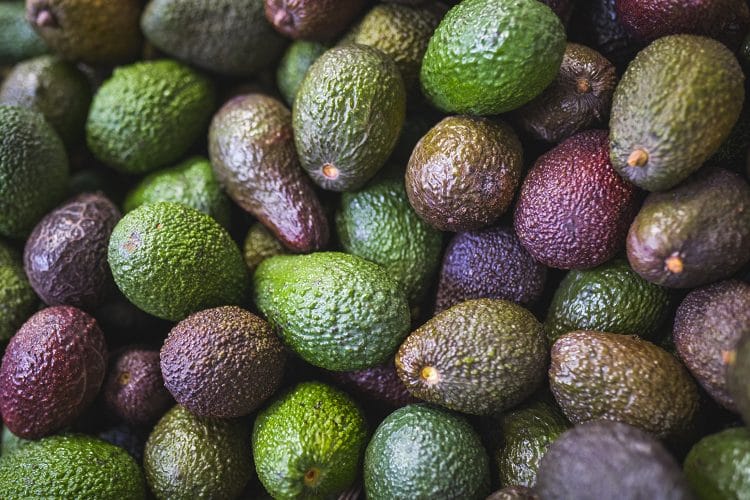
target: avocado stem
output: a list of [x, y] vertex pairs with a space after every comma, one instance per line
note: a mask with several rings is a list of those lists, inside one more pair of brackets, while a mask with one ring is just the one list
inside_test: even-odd
[[420, 370], [420, 375], [423, 380], [429, 384], [435, 384], [439, 379], [439, 374], [437, 369], [431, 366], [425, 366]]
[[680, 274], [684, 269], [684, 264], [681, 258], [678, 253], [674, 253], [668, 257], [665, 261], [666, 269], [672, 273], [676, 274]]
[[317, 486], [320, 478], [320, 471], [317, 467], [313, 467], [306, 471], [304, 478], [304, 482], [307, 487], [313, 487]]
[[633, 151], [629, 156], [627, 160], [627, 164], [632, 167], [642, 167], [648, 162], [649, 158], [648, 152], [640, 148]]
[[55, 18], [51, 12], [47, 9], [43, 9], [38, 12], [36, 16], [34, 21], [37, 26], [42, 27], [53, 28], [58, 26]]
[[329, 163], [325, 163], [322, 168], [322, 172], [323, 176], [330, 180], [333, 180], [339, 177], [339, 170], [333, 165]]

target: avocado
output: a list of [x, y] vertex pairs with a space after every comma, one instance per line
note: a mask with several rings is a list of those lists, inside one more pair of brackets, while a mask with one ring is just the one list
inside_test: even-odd
[[325, 189], [337, 191], [349, 191], [359, 189], [383, 166], [396, 145], [404, 122], [406, 103], [406, 93], [403, 81], [393, 60], [375, 48], [354, 44], [347, 44], [327, 51], [313, 63], [302, 82], [293, 105], [294, 139], [302, 166], [316, 183]]
[[740, 113], [744, 99], [744, 76], [735, 56], [721, 43], [704, 37], [692, 35], [674, 35], [660, 38], [641, 51], [630, 64], [615, 89], [610, 120], [610, 144], [612, 165], [625, 179], [648, 191], [661, 191], [669, 189], [680, 183], [696, 170], [715, 152], [728, 136]]
[[280, 334], [287, 345], [310, 364], [334, 371], [347, 371], [363, 369], [385, 362], [395, 351], [408, 332], [411, 320], [405, 290], [380, 266], [353, 255], [337, 252], [319, 252], [314, 254], [293, 256], [281, 255], [266, 259], [258, 267], [253, 276], [254, 303]]
[[547, 352], [543, 327], [528, 310], [509, 301], [493, 299], [475, 299], [460, 303], [438, 314], [408, 336], [396, 355], [396, 366], [399, 376], [411, 393], [418, 398], [461, 412], [478, 415], [487, 415], [509, 409], [522, 401], [536, 390], [542, 382], [547, 362]]
[[159, 202], [141, 206], [123, 217], [114, 229], [109, 243], [108, 260], [117, 286], [130, 301], [149, 314], [172, 321], [178, 321], [199, 310], [220, 305], [238, 304], [245, 298], [247, 272], [241, 253], [228, 233], [211, 217], [187, 206], [171, 202]]
[[163, 52], [192, 65], [213, 72], [234, 76], [250, 76], [267, 67], [281, 55], [286, 44], [283, 38], [276, 33], [264, 17], [262, 0], [213, 0], [209, 2], [190, 0], [150, 0], [141, 18], [140, 25], [147, 40]]
[[745, 423], [750, 422], [750, 385], [748, 382], [748, 374], [750, 374], [750, 336], [744, 336], [740, 340], [734, 350], [728, 352], [726, 357], [727, 367], [727, 388], [737, 410]]
[[7, 427], [3, 427], [2, 432], [2, 453], [1, 455], [3, 458], [13, 453], [19, 449], [34, 441], [21, 438], [13, 434]]
[[302, 170], [295, 149], [291, 113], [279, 100], [260, 94], [250, 94], [236, 97], [227, 102], [213, 118], [209, 132], [209, 155], [216, 176], [229, 195], [241, 208], [250, 213], [262, 223], [289, 249], [296, 252], [309, 252], [323, 248], [327, 243], [329, 235], [328, 221], [311, 183]]
[[112, 75], [98, 90], [94, 97], [86, 125], [87, 143], [93, 155], [109, 166], [130, 174], [142, 174], [178, 161], [188, 149], [204, 132], [214, 105], [213, 89], [210, 81], [186, 66], [171, 60], [158, 60], [142, 62], [117, 68]]
[[545, 327], [548, 338], [551, 343], [565, 333], [581, 329], [585, 329], [640, 336], [647, 339], [654, 338], [670, 312], [670, 294], [668, 290], [645, 280], [632, 270], [625, 259], [618, 258], [595, 268], [586, 270], [572, 270], [563, 279], [556, 290], [547, 312]]
[[627, 257], [633, 269], [644, 278], [654, 283], [673, 288], [692, 288], [727, 278], [742, 268], [750, 259], [750, 185], [738, 174], [721, 169], [703, 170], [681, 185], [667, 192], [649, 194], [631, 226], [627, 238]]
[[161, 417], [174, 403], [170, 394], [165, 387], [160, 367], [159, 351], [133, 346], [122, 350], [114, 356], [103, 388], [104, 400], [108, 409], [122, 421], [134, 426], [151, 424]]
[[448, 12], [438, 26], [430, 40], [422, 63], [420, 79], [423, 92], [433, 105], [445, 112], [478, 115], [494, 115], [513, 110], [528, 102], [541, 93], [555, 78], [561, 63], [566, 43], [566, 36], [562, 22], [549, 7], [535, 0], [464, 0]]
[[392, 413], [379, 425], [367, 447], [364, 465], [364, 482], [367, 499], [378, 500], [417, 498], [445, 498], [469, 500], [483, 500], [489, 492], [490, 477], [489, 468], [489, 459], [477, 433], [464, 418], [444, 410], [421, 404], [400, 408]]
[[332, 375], [335, 382], [368, 400], [373, 400], [380, 404], [384, 403], [390, 407], [399, 407], [418, 402], [416, 398], [410, 394], [398, 376], [393, 360], [383, 364], [357, 371], [341, 372], [333, 372]]
[[39, 301], [33, 290], [23, 269], [22, 257], [13, 249], [0, 240], [0, 342], [4, 342], [10, 339], [24, 322], [34, 311]]
[[730, 498], [743, 498], [750, 494], [750, 432], [746, 427], [728, 429], [705, 437], [692, 448], [685, 460], [684, 467], [685, 476], [699, 500], [718, 500]]
[[437, 229], [444, 231], [465, 231], [477, 229], [493, 223], [509, 208], [521, 179], [523, 164], [523, 154], [520, 141], [512, 129], [503, 123], [497, 123], [485, 118], [466, 116], [451, 116], [442, 120], [429, 131], [416, 145], [407, 166], [405, 182], [409, 199], [417, 214]]
[[252, 437], [253, 453], [258, 476], [265, 489], [275, 498], [328, 498], [344, 491], [354, 483], [359, 471], [367, 437], [367, 426], [363, 413], [345, 393], [319, 382], [306, 382], [296, 386], [260, 412], [255, 420]]
[[482, 298], [503, 299], [525, 305], [535, 302], [542, 295], [547, 274], [546, 267], [534, 260], [524, 248], [511, 228], [495, 226], [456, 234], [450, 242], [445, 252], [440, 272], [435, 310], [439, 312], [466, 300]]
[[245, 421], [202, 418], [189, 413], [184, 407], [176, 405], [160, 419], [149, 436], [144, 453], [144, 470], [149, 487], [157, 499], [191, 500], [197, 498], [237, 498], [252, 476], [252, 460], [248, 425]]
[[336, 226], [339, 239], [345, 251], [381, 265], [395, 280], [402, 284], [412, 305], [418, 305], [425, 294], [438, 267], [442, 245], [442, 234], [431, 227], [416, 214], [410, 205], [401, 179], [382, 179], [372, 183], [356, 193], [343, 193], [340, 207], [336, 213]]
[[122, 216], [116, 206], [101, 193], [84, 193], [68, 201], [45, 216], [36, 226], [27, 240], [24, 251], [24, 268], [33, 289], [46, 305], [69, 305], [92, 311], [102, 304], [114, 287], [107, 259], [107, 248], [111, 233]]
[[615, 64], [619, 75], [642, 47], [642, 43], [637, 41], [629, 34], [620, 21], [616, 8], [616, 0], [588, 0], [584, 2], [577, 2], [574, 9], [569, 30], [569, 39], [590, 46], [598, 51], [609, 60]]
[[243, 243], [243, 256], [248, 269], [252, 273], [263, 260], [270, 257], [287, 253], [286, 250], [279, 240], [272, 235], [265, 226], [258, 222], [254, 222], [249, 228]]
[[539, 500], [539, 497], [531, 489], [524, 486], [509, 486], [496, 491], [489, 495], [486, 500]]
[[609, 114], [613, 94], [617, 80], [615, 66], [598, 52], [588, 47], [574, 43], [568, 43], [556, 79], [538, 96], [514, 112], [516, 122], [535, 139], [558, 143], [579, 131], [588, 129], [601, 124]]
[[55, 432], [72, 423], [94, 399], [102, 384], [105, 375], [107, 350], [104, 337], [95, 319], [79, 309], [67, 306], [45, 308], [31, 316], [9, 342], [2, 359], [0, 370], [0, 410], [4, 424], [17, 436], [28, 439], [37, 439]]
[[42, 55], [48, 52], [47, 46], [25, 19], [25, 1], [5, 1], [0, 3], [0, 66], [12, 65], [27, 59]]
[[541, 461], [535, 491], [541, 498], [565, 500], [600, 500], [605, 498], [683, 500], [693, 498], [679, 465], [660, 442], [646, 432], [622, 423], [602, 420], [578, 425], [564, 433], [551, 446]]
[[600, 265], [611, 259], [622, 249], [629, 226], [637, 210], [640, 201], [637, 189], [619, 176], [610, 163], [607, 131], [595, 130], [578, 133], [539, 157], [523, 183], [515, 209], [514, 228], [522, 244], [535, 259], [550, 267], [565, 269], [585, 269]]
[[116, 2], [102, 2], [98, 0], [26, 0], [27, 20], [52, 50], [66, 59], [94, 65], [110, 66], [131, 61], [140, 54], [142, 39], [138, 24], [142, 6], [142, 0], [123, 0]]
[[329, 40], [334, 38], [347, 28], [347, 27], [366, 5], [366, 0], [264, 0], [266, 18], [270, 21], [278, 32], [293, 39], [317, 40]]
[[277, 68], [276, 78], [277, 86], [287, 105], [292, 106], [303, 79], [310, 67], [329, 47], [321, 43], [312, 41], [299, 40], [294, 42], [289, 46], [281, 59]]
[[109, 443], [124, 449], [140, 465], [143, 459], [143, 453], [148, 435], [150, 429], [141, 427], [133, 427], [123, 424], [119, 424], [114, 426], [109, 427], [98, 433], [97, 437]]
[[69, 173], [68, 161], [64, 145], [57, 134], [40, 113], [29, 109], [0, 105], [0, 180], [0, 235], [15, 238], [26, 237], [38, 220], [61, 201], [65, 196]]
[[144, 500], [146, 496], [143, 474], [135, 461], [121, 448], [87, 435], [75, 434], [51, 436], [28, 444], [0, 460], [0, 497], [8, 499], [33, 498], [78, 498], [132, 500]]
[[697, 411], [699, 398], [696, 385], [680, 362], [672, 355], [658, 346], [634, 336], [581, 330], [563, 335], [553, 344], [549, 371], [550, 387], [558, 403], [569, 420], [575, 424], [598, 419], [613, 420], [636, 426], [661, 438], [677, 436], [689, 428]]

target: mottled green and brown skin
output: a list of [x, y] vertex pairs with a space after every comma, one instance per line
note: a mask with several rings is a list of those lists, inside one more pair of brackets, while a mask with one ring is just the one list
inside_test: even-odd
[[250, 226], [244, 240], [242, 249], [245, 262], [250, 272], [254, 272], [258, 265], [267, 258], [277, 255], [288, 253], [282, 243], [261, 223], [255, 222]]
[[345, 30], [366, 4], [366, 0], [264, 0], [266, 18], [281, 34], [294, 39], [319, 40], [331, 40]]
[[692, 448], [685, 459], [684, 468], [685, 475], [692, 489], [701, 500], [719, 500], [727, 498], [742, 498], [750, 494], [750, 431], [745, 427], [727, 429], [705, 437]]

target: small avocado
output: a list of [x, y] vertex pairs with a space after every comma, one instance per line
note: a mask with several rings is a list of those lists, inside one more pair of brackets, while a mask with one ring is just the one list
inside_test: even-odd
[[679, 465], [662, 444], [644, 431], [623, 423], [602, 420], [578, 425], [564, 433], [551, 446], [541, 461], [534, 492], [544, 499], [575, 500], [599, 500], [607, 498], [634, 499], [687, 500], [693, 498]]
[[364, 466], [364, 485], [367, 498], [371, 500], [409, 499], [422, 498], [428, 499], [449, 498], [467, 500], [484, 500], [490, 490], [489, 459], [477, 433], [464, 418], [448, 411], [421, 404], [400, 408], [389, 415], [377, 428], [366, 450]]
[[252, 459], [248, 424], [242, 420], [229, 420], [202, 418], [189, 413], [185, 408], [176, 405], [160, 419], [149, 436], [144, 453], [144, 469], [147, 482], [154, 496], [159, 499], [188, 500], [199, 498], [237, 498], [252, 476]]
[[130, 425], [134, 426], [151, 424], [160, 418], [174, 403], [170, 394], [165, 387], [160, 367], [159, 351], [135, 347], [124, 348], [115, 355], [107, 376], [103, 389], [105, 403], [108, 409], [120, 419]]
[[4, 424], [17, 436], [28, 439], [37, 439], [55, 432], [71, 424], [94, 399], [102, 384], [105, 375], [107, 351], [103, 334], [94, 318], [75, 307], [59, 306], [44, 309], [32, 315], [10, 341], [3, 356], [0, 371], [0, 411]]
[[439, 277], [435, 310], [439, 312], [466, 300], [482, 298], [503, 299], [525, 305], [535, 302], [543, 293], [548, 268], [533, 259], [524, 248], [511, 228], [497, 226], [488, 228], [455, 234], [445, 252]]
[[35, 310], [39, 301], [24, 272], [22, 258], [14, 249], [0, 241], [0, 342], [4, 342], [10, 339], [24, 322]]
[[211, 307], [241, 303], [244, 298], [247, 285], [247, 273], [245, 264], [239, 249], [228, 233], [210, 216], [181, 204], [170, 202], [159, 202], [141, 206], [123, 217], [113, 231], [108, 247], [108, 259], [115, 282], [125, 296], [138, 307], [148, 313], [163, 319], [179, 321], [194, 312]]
[[408, 336], [396, 354], [396, 366], [399, 376], [412, 394], [420, 399], [468, 414], [487, 415], [509, 409], [522, 401], [536, 390], [542, 382], [547, 362], [547, 349], [542, 326], [529, 311], [511, 302], [493, 299], [476, 299], [460, 303], [438, 314]]
[[329, 236], [328, 221], [311, 182], [301, 169], [295, 148], [291, 113], [279, 100], [260, 94], [250, 94], [233, 98], [224, 105], [213, 118], [209, 132], [209, 155], [216, 176], [229, 195], [241, 208], [250, 213], [262, 223], [289, 249], [296, 252], [308, 252], [321, 249], [327, 244]]
[[268, 229], [260, 223], [256, 222], [251, 225], [244, 240], [243, 247], [243, 256], [249, 271], [254, 272], [258, 265], [267, 258], [277, 255], [288, 253], [282, 243], [270, 233]]
[[343, 31], [366, 6], [366, 0], [264, 0], [266, 17], [279, 33], [294, 39], [316, 40], [320, 41], [333, 39]]
[[684, 472], [690, 486], [699, 500], [719, 500], [731, 498], [743, 498], [750, 495], [750, 432], [746, 427], [728, 429], [705, 437], [695, 444], [685, 459]]
[[277, 86], [287, 105], [292, 106], [295, 100], [297, 93], [306, 74], [310, 67], [329, 47], [321, 43], [312, 41], [299, 40], [292, 43], [287, 49], [280, 61], [277, 69], [276, 78]]
[[690, 427], [697, 412], [699, 399], [697, 387], [681, 363], [672, 355], [658, 346], [637, 337], [610, 333], [580, 330], [563, 335], [553, 344], [549, 371], [550, 387], [558, 403], [570, 421], [576, 424], [598, 419], [620, 421], [643, 429], [661, 438], [677, 436]]
[[319, 382], [306, 382], [296, 386], [260, 412], [255, 420], [252, 437], [253, 455], [258, 476], [265, 489], [275, 498], [334, 498], [352, 486], [359, 472], [362, 458], [367, 441], [367, 426], [363, 413], [345, 393]]
[[486, 500], [539, 500], [539, 498], [533, 491], [533, 490], [524, 486], [509, 486], [493, 492]]
[[750, 259], [750, 185], [738, 174], [721, 169], [701, 171], [686, 182], [667, 192], [650, 194], [632, 223], [627, 238], [627, 257], [633, 269], [645, 279], [654, 283], [673, 288], [692, 288], [727, 278], [742, 268]]
[[610, 145], [612, 165], [623, 178], [648, 191], [661, 191], [669, 189], [680, 183], [696, 170], [715, 152], [728, 136], [740, 113], [744, 99], [744, 76], [735, 56], [721, 43], [704, 37], [692, 35], [674, 35], [660, 38], [641, 51], [629, 65], [617, 86], [614, 94], [610, 122]]
[[308, 71], [298, 91], [292, 111], [295, 143], [301, 164], [315, 182], [326, 190], [349, 191], [359, 189], [384, 165], [397, 143], [404, 121], [406, 105], [406, 93], [403, 81], [393, 60], [375, 48], [354, 44], [347, 44], [327, 51], [316, 60]]
[[628, 228], [639, 206], [638, 190], [619, 176], [610, 163], [607, 131], [596, 130], [578, 133], [539, 157], [523, 183], [515, 209], [514, 228], [522, 244], [535, 259], [550, 267], [565, 269], [585, 269], [600, 265], [614, 257], [623, 247]]
[[432, 128], [417, 144], [408, 163], [405, 180], [407, 195], [417, 214], [434, 227], [442, 231], [465, 231], [477, 229], [493, 223], [509, 208], [520, 182], [523, 168], [523, 154], [521, 144], [514, 131], [509, 126], [480, 117], [462, 116], [452, 116], [444, 119]]
[[25, 13], [25, 1], [2, 1], [0, 5], [0, 66], [11, 65], [18, 63], [24, 60], [43, 55], [48, 52], [47, 46], [26, 20]]
[[364, 398], [386, 404], [391, 407], [399, 407], [418, 402], [416, 398], [410, 394], [399, 377], [392, 360], [384, 364], [361, 370], [345, 372], [333, 372], [332, 375], [334, 380], [345, 388], [351, 390]]

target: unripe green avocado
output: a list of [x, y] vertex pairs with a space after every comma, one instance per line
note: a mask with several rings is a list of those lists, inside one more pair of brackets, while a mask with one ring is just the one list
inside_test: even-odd
[[21, 256], [6, 245], [0, 240], [0, 341], [8, 341], [17, 330], [32, 313], [39, 301], [32, 288], [24, 271]]

